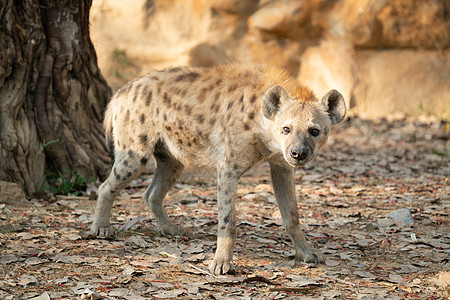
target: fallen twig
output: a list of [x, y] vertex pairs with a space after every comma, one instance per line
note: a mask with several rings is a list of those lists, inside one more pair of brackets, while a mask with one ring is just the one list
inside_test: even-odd
[[219, 277], [207, 271], [197, 267], [192, 264], [188, 264], [188, 266], [198, 271], [207, 275], [209, 275], [213, 277], [217, 278]]

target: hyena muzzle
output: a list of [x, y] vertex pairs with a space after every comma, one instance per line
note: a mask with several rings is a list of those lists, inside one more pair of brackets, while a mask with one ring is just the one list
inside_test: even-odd
[[106, 110], [104, 124], [108, 141], [113, 147], [114, 160], [111, 174], [98, 190], [98, 200], [95, 217], [91, 230], [96, 236], [107, 236], [111, 234], [110, 218], [113, 201], [119, 192], [140, 174], [149, 159], [153, 156], [157, 166], [152, 182], [143, 195], [143, 199], [149, 206], [163, 233], [171, 235], [184, 234], [184, 230], [170, 221], [163, 207], [164, 197], [184, 168], [192, 170], [201, 169], [217, 172], [218, 222], [217, 249], [209, 270], [215, 274], [226, 273], [233, 269], [232, 254], [236, 238], [235, 193], [238, 180], [250, 168], [260, 161], [268, 161], [275, 195], [287, 232], [295, 245], [296, 259], [314, 263], [323, 262], [324, 257], [307, 242], [300, 226], [294, 184], [294, 171], [312, 160], [321, 146], [326, 142], [331, 126], [342, 121], [346, 112], [344, 99], [338, 91], [332, 90], [318, 100], [312, 92], [279, 69], [255, 65], [230, 64], [208, 68], [173, 68], [160, 71], [154, 71], [127, 84], [114, 95]]

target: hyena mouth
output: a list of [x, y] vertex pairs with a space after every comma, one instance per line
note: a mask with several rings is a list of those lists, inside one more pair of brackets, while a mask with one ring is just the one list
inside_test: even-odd
[[304, 167], [314, 159], [315, 155], [316, 154], [313, 154], [302, 160], [291, 159], [293, 158], [286, 158], [285, 156], [285, 160], [289, 163], [288, 164], [297, 169], [300, 169]]
[[306, 163], [295, 161], [296, 162], [288, 161], [287, 160], [288, 164], [297, 169], [302, 169], [306, 164]]

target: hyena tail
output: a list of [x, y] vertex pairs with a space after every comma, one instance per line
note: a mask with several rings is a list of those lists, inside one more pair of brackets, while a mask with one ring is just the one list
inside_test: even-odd
[[114, 154], [114, 147], [113, 126], [113, 111], [112, 106], [113, 105], [109, 104], [105, 112], [104, 118], [103, 125], [105, 131], [105, 135], [106, 143], [108, 149], [108, 153], [111, 158], [111, 164], [114, 164], [115, 157]]

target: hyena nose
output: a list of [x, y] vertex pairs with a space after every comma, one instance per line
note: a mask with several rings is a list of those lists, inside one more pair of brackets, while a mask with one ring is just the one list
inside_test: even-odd
[[308, 157], [309, 153], [307, 149], [305, 148], [301, 149], [298, 147], [292, 147], [290, 151], [290, 153], [291, 157], [297, 160], [303, 161], [304, 160]]

